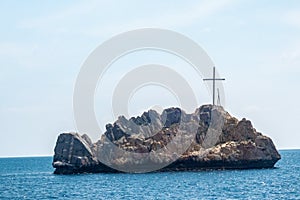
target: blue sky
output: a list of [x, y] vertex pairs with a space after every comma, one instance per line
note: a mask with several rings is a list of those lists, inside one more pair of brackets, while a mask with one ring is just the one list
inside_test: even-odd
[[[300, 1], [236, 1], [232, 0], [218, 1], [139, 1], [62, 1], [54, 3], [50, 1], [0, 1], [0, 88], [1, 92], [0, 105], [0, 156], [51, 155], [58, 133], [77, 130], [73, 119], [72, 98], [74, 85], [82, 63], [95, 48], [103, 42], [116, 34], [138, 28], [152, 27], [174, 30], [187, 36], [201, 45], [214, 61], [220, 74], [225, 77], [226, 109], [233, 115], [239, 118], [245, 117], [251, 120], [257, 130], [271, 137], [278, 148], [299, 148], [300, 134], [298, 130], [299, 114], [300, 109], [298, 105], [300, 78]], [[107, 78], [107, 84], [117, 82], [118, 64]], [[136, 57], [132, 56], [120, 63], [133, 64]], [[104, 94], [98, 91], [96, 99], [101, 103], [101, 98]], [[171, 59], [168, 63], [176, 65], [179, 70], [180, 61], [175, 62]], [[202, 103], [209, 101], [208, 96], [203, 95]], [[136, 102], [141, 101], [142, 95], [136, 95]], [[97, 115], [104, 116], [99, 110], [95, 104]], [[200, 81], [199, 89], [204, 87]], [[141, 108], [132, 106], [132, 110]], [[155, 58], [161, 61], [160, 55]]]

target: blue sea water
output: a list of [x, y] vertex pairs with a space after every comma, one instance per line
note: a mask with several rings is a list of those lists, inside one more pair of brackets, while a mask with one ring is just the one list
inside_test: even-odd
[[52, 165], [51, 167], [52, 157], [16, 158], [0, 158], [0, 199], [300, 199], [300, 150], [285, 150], [280, 152], [282, 158], [276, 165], [276, 169], [244, 170], [223, 170], [192, 172], [171, 172], [139, 174], [92, 174], [70, 175], [54, 175]]

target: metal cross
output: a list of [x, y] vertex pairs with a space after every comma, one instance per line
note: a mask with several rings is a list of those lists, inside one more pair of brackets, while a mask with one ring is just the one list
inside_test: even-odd
[[202, 79], [204, 80], [202, 81], [213, 81], [213, 105], [215, 105], [215, 81], [218, 80], [222, 81], [226, 79], [224, 78], [216, 78], [215, 75], [215, 67], [213, 67], [213, 78]]

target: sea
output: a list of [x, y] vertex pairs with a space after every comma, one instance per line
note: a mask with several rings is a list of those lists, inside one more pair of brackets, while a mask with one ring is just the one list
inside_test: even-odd
[[69, 175], [54, 175], [52, 165], [52, 157], [0, 158], [0, 199], [107, 199], [181, 199], [286, 199], [300, 199], [300, 150], [284, 150], [280, 151], [282, 158], [276, 165], [274, 169], [232, 170], [218, 170], [191, 172], [157, 172], [141, 174], [128, 174], [124, 173], [112, 174], [91, 174]]

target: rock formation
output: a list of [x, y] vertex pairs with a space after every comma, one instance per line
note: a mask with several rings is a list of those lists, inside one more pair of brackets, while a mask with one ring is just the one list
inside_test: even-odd
[[56, 174], [90, 173], [113, 172], [120, 172], [178, 171], [189, 170], [218, 169], [238, 169], [261, 168], [272, 168], [280, 158], [279, 154], [270, 138], [261, 134], [254, 129], [250, 121], [245, 119], [239, 120], [233, 117], [220, 106], [205, 105], [198, 108], [193, 114], [187, 114], [182, 110], [178, 108], [171, 108], [165, 109], [161, 115], [152, 109], [138, 117], [133, 117], [128, 120], [124, 116], [119, 117], [115, 123], [106, 125], [106, 131], [97, 143], [92, 143], [91, 139], [85, 134], [81, 136], [77, 133], [63, 133], [58, 137], [55, 149], [55, 154], [53, 160], [53, 166]]

